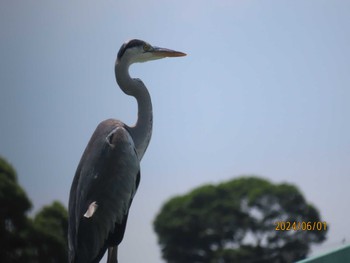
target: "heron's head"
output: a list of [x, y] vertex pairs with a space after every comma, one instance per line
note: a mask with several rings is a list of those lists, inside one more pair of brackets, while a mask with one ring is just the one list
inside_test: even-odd
[[180, 52], [164, 48], [153, 46], [146, 42], [138, 39], [134, 39], [124, 43], [119, 50], [117, 58], [117, 62], [125, 61], [129, 64], [140, 62], [144, 62], [163, 58], [168, 57], [177, 57], [184, 56], [187, 54]]

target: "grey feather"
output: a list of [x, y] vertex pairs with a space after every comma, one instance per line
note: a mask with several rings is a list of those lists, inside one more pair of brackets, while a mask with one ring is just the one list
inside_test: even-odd
[[[136, 191], [137, 185], [137, 178], [140, 169], [139, 162], [133, 141], [124, 124], [118, 121], [112, 120], [106, 120], [100, 124], [95, 131], [83, 155], [79, 165], [73, 182], [72, 189], [76, 187], [75, 196], [71, 199], [69, 204], [70, 220], [75, 223], [70, 226], [69, 233], [70, 239], [69, 248], [74, 256], [74, 262], [89, 262], [88, 259], [96, 258], [105, 245], [107, 238], [113, 233], [116, 224], [122, 224], [124, 219], [128, 216], [129, 207]], [[83, 217], [92, 202], [96, 202], [98, 206], [93, 216], [89, 218]], [[86, 241], [77, 243], [77, 239]]]

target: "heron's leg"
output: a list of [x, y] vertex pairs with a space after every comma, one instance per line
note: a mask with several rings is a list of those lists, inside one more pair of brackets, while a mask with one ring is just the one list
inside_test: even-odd
[[108, 254], [107, 263], [118, 263], [118, 246], [113, 246], [115, 247], [109, 247], [108, 250]]

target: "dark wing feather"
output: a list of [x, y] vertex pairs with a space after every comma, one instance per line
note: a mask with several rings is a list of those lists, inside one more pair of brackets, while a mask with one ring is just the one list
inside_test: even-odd
[[[82, 262], [86, 263], [97, 261], [104, 253], [107, 246], [107, 238], [109, 243], [114, 241], [110, 239], [111, 235], [119, 235], [114, 231], [121, 231], [121, 239], [124, 233], [124, 229], [114, 229], [118, 226], [125, 226], [130, 205], [135, 194], [137, 187], [140, 167], [139, 162], [132, 139], [124, 124], [114, 120], [107, 120], [99, 124], [88, 144], [80, 162], [74, 178], [70, 194], [69, 209], [69, 243], [70, 261], [75, 263]], [[97, 202], [97, 209], [93, 215], [87, 219], [84, 215], [92, 202]]]

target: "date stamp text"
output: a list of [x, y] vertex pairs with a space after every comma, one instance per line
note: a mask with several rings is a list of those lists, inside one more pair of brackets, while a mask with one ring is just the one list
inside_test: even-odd
[[327, 229], [327, 224], [326, 222], [314, 221], [305, 222], [305, 221], [300, 222], [292, 221], [278, 221], [274, 223], [276, 232], [277, 231], [326, 231]]

